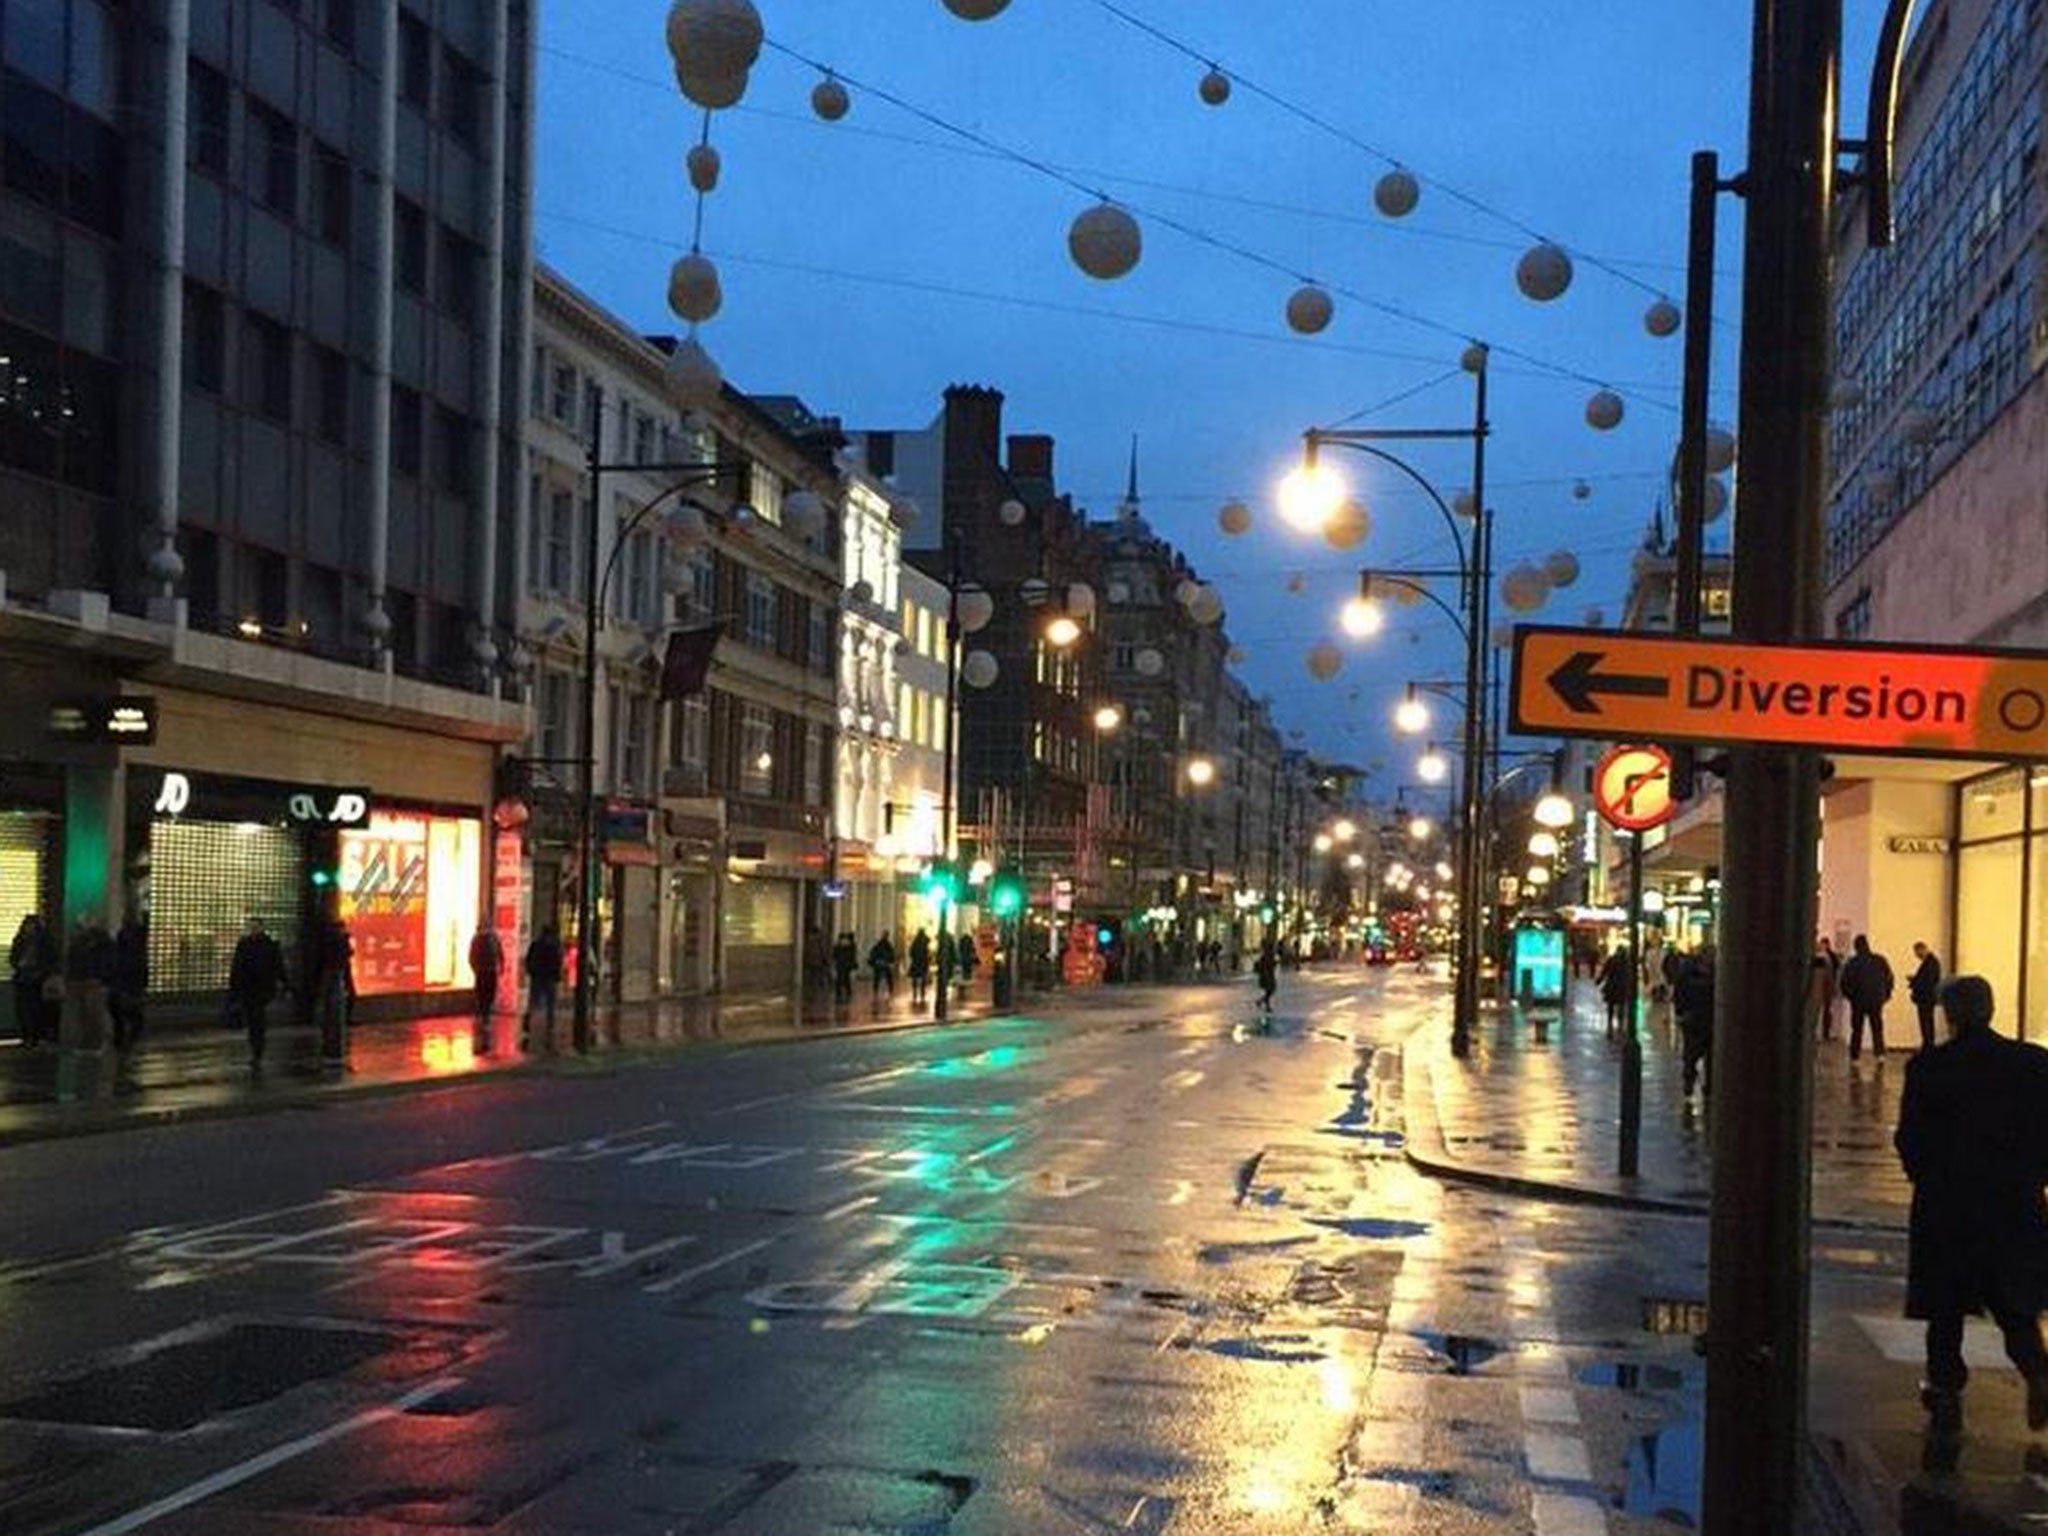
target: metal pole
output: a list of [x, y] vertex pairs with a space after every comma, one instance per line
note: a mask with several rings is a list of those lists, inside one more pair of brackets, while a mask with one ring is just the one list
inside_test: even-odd
[[[1731, 751], [1724, 824], [1740, 833], [1727, 841], [1716, 1054], [1703, 1517], [1712, 1536], [1772, 1536], [1794, 1525], [1802, 1453], [1809, 1297], [1810, 1065], [1800, 1013], [1813, 928], [1818, 828], [1818, 756], [1812, 751], [1752, 748]], [[1801, 641], [1819, 630], [1827, 375], [1832, 328], [1828, 282], [1841, 0], [1756, 0], [1744, 263], [1740, 435], [1744, 459], [1734, 556], [1734, 636], [1744, 642]]]
[[957, 695], [959, 668], [959, 601], [960, 575], [958, 545], [948, 529], [949, 560], [948, 607], [946, 626], [947, 671], [945, 754], [943, 772], [940, 861], [946, 868], [948, 898], [941, 903], [938, 918], [938, 955], [933, 1017], [938, 1022], [946, 1022], [949, 1012], [948, 994], [953, 966], [950, 929], [952, 877], [951, 863], [954, 838], [955, 796], [954, 783], [958, 759], [956, 739], [958, 722]]
[[1642, 835], [1631, 833], [1629, 848], [1630, 900], [1629, 904], [1630, 966], [1624, 1030], [1621, 1091], [1619, 1174], [1626, 1179], [1638, 1174], [1641, 1133], [1643, 1052], [1639, 1029], [1639, 1007], [1644, 954], [1643, 913]]
[[1475, 409], [1473, 435], [1473, 488], [1475, 518], [1469, 550], [1463, 564], [1468, 619], [1461, 812], [1464, 842], [1460, 857], [1458, 959], [1454, 985], [1453, 1056], [1468, 1056], [1478, 1012], [1481, 904], [1481, 800], [1485, 742], [1485, 661], [1487, 602], [1488, 515], [1484, 481], [1487, 416], [1487, 370], [1484, 358], [1475, 374]]
[[[1699, 151], [1692, 156], [1687, 288], [1680, 435], [1677, 471], [1677, 543], [1675, 579], [1674, 632], [1681, 635], [1697, 635], [1701, 628], [1706, 480], [1706, 439], [1714, 299], [1717, 199], [1720, 188], [1718, 158], [1713, 151]], [[1694, 792], [1695, 749], [1684, 744], [1673, 749], [1672, 787], [1675, 799], [1689, 800]]]
[[589, 1052], [593, 1042], [592, 1019], [593, 974], [596, 946], [592, 943], [596, 904], [594, 800], [595, 782], [595, 724], [598, 662], [600, 526], [603, 472], [603, 396], [593, 386], [587, 470], [591, 489], [586, 545], [585, 600], [579, 784], [577, 927], [577, 961], [573, 1015], [573, 1040], [577, 1053]]

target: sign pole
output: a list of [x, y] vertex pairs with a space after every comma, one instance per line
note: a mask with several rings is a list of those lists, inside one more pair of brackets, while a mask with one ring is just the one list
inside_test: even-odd
[[1643, 1052], [1639, 1029], [1639, 1008], [1644, 962], [1643, 911], [1642, 833], [1632, 833], [1629, 845], [1630, 900], [1629, 904], [1630, 966], [1621, 1078], [1619, 1175], [1631, 1179], [1638, 1175], [1641, 1134]]

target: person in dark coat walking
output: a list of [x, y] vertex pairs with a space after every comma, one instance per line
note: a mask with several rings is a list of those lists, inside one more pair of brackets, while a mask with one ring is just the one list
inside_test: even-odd
[[1839, 978], [1839, 990], [1850, 1009], [1850, 1060], [1860, 1059], [1865, 1022], [1869, 1027], [1873, 1053], [1881, 1059], [1885, 1052], [1882, 1011], [1895, 989], [1894, 973], [1885, 957], [1872, 951], [1867, 936], [1859, 934], [1853, 940], [1853, 953], [1842, 969]]
[[959, 985], [963, 988], [971, 988], [979, 962], [979, 952], [974, 936], [964, 931], [958, 935], [956, 944], [957, 964], [956, 974]]
[[859, 967], [859, 955], [856, 938], [850, 930], [840, 934], [833, 947], [832, 956], [835, 1002], [848, 1005], [853, 1000], [856, 974]]
[[266, 1044], [268, 1009], [287, 982], [283, 951], [259, 918], [250, 917], [244, 936], [239, 940], [232, 955], [228, 983], [229, 996], [248, 1038], [252, 1069], [261, 1070]]
[[1278, 956], [1275, 944], [1270, 936], [1262, 944], [1254, 969], [1260, 993], [1258, 1005], [1264, 1014], [1271, 1016], [1277, 984]]
[[897, 954], [891, 938], [886, 932], [879, 936], [868, 952], [867, 960], [871, 975], [871, 998], [878, 1007], [885, 991], [893, 1001]]
[[554, 1044], [557, 1001], [564, 968], [564, 951], [557, 926], [549, 922], [529, 944], [523, 961], [528, 987], [527, 1007], [522, 1026], [522, 1050], [529, 1049], [532, 1019], [537, 1011], [544, 1020], [546, 1045], [551, 1050]]
[[1821, 938], [1810, 963], [1807, 997], [1809, 1036], [1824, 1041], [1832, 1041], [1840, 964], [1827, 938]]
[[2001, 1331], [2009, 1357], [2025, 1378], [2027, 1423], [2036, 1432], [2048, 1427], [2048, 1358], [2039, 1331], [2039, 1314], [2048, 1307], [2048, 1206], [2042, 1190], [2048, 1179], [2048, 1051], [2002, 1037], [1990, 1028], [1996, 1004], [1990, 984], [1979, 976], [1958, 976], [1939, 996], [1951, 1038], [1909, 1061], [1894, 1144], [1913, 1187], [1909, 1232], [1906, 1315], [1926, 1322], [1927, 1377], [1922, 1394], [1933, 1432], [1952, 1435], [1961, 1428], [1961, 1396], [1968, 1374], [1962, 1355], [1965, 1316], [1988, 1309]]
[[1624, 1022], [1624, 1014], [1630, 998], [1633, 957], [1629, 947], [1623, 946], [1611, 952], [1601, 964], [1598, 973], [1597, 983], [1605, 1009], [1607, 1031], [1611, 1036], [1620, 1032]]
[[1931, 1050], [1936, 1044], [1935, 1019], [1943, 975], [1941, 963], [1924, 942], [1915, 942], [1913, 951], [1918, 963], [1909, 980], [1909, 996], [1916, 1009], [1921, 1039], [1921, 1050]]
[[1672, 987], [1672, 1004], [1682, 1041], [1683, 1091], [1689, 1097], [1698, 1086], [1711, 1096], [1710, 1059], [1714, 1027], [1716, 975], [1716, 958], [1712, 947], [1704, 947], [1681, 960]]
[[475, 1045], [479, 1054], [488, 1055], [493, 1051], [492, 1017], [505, 958], [503, 942], [487, 923], [476, 931], [469, 946], [468, 957], [474, 980], [473, 1006], [476, 1024]]
[[909, 942], [907, 958], [907, 972], [911, 987], [912, 1006], [922, 1006], [925, 1000], [930, 974], [932, 954], [932, 941], [926, 930], [920, 927]]
[[108, 999], [116, 1050], [125, 1052], [139, 1043], [144, 1024], [144, 999], [147, 989], [147, 931], [140, 920], [131, 915], [123, 923], [114, 940], [112, 976]]
[[56, 1033], [45, 998], [47, 986], [58, 973], [58, 954], [55, 941], [41, 915], [30, 913], [23, 917], [9, 949], [17, 1024], [23, 1046], [33, 1046]]

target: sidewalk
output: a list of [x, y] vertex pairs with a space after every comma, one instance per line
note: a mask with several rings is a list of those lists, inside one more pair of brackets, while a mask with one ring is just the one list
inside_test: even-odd
[[[1678, 1036], [1667, 1007], [1653, 1006], [1644, 1027], [1643, 1114], [1638, 1177], [1618, 1176], [1621, 1044], [1605, 1035], [1604, 1016], [1590, 983], [1575, 982], [1570, 1008], [1525, 1014], [1514, 1006], [1486, 1015], [1465, 1061], [1450, 1056], [1448, 1020], [1440, 1017], [1411, 1036], [1403, 1049], [1411, 1160], [1429, 1172], [1540, 1196], [1704, 1216], [1708, 1203], [1710, 1108], [1682, 1096]], [[1903, 1051], [1851, 1065], [1841, 1037], [1814, 1046], [1813, 1211], [1817, 1226], [1904, 1232], [1911, 1191], [1890, 1144], [1906, 1064]]]
[[[28, 1049], [11, 1040], [0, 1044], [0, 1145], [177, 1121], [221, 1117], [322, 1100], [426, 1090], [490, 1077], [601, 1071], [695, 1046], [819, 1038], [912, 1028], [931, 1023], [928, 1008], [912, 1010], [906, 994], [875, 1007], [863, 990], [851, 1006], [811, 1006], [799, 1019], [787, 997], [726, 1003], [703, 998], [604, 1007], [596, 1018], [591, 1052], [573, 1053], [572, 1009], [565, 999], [558, 1011], [552, 1053], [538, 1037], [522, 1051], [519, 1019], [495, 1019], [493, 1054], [479, 1056], [467, 1014], [359, 1025], [352, 1033], [347, 1071], [338, 1073], [322, 1063], [317, 1029], [272, 1025], [262, 1073], [252, 1073], [244, 1035], [196, 1024], [149, 1029], [139, 1048], [127, 1054]], [[965, 1022], [992, 1015], [986, 983], [953, 1004], [952, 1019]]]

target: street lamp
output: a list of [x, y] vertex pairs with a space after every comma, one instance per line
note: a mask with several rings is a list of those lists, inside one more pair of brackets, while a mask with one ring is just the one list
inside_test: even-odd
[[1342, 502], [1345, 488], [1341, 478], [1332, 469], [1309, 460], [1291, 470], [1282, 480], [1279, 488], [1278, 501], [1282, 516], [1292, 525], [1304, 533], [1319, 533]]
[[1397, 729], [1407, 735], [1419, 735], [1429, 727], [1431, 718], [1428, 706], [1418, 695], [1417, 685], [1411, 682], [1407, 685], [1404, 698], [1396, 708], [1394, 718]]
[[1449, 772], [1449, 761], [1432, 742], [1416, 765], [1416, 772], [1422, 781], [1429, 784], [1439, 784], [1445, 781]]
[[1105, 704], [1097, 708], [1093, 715], [1093, 721], [1096, 731], [1105, 734], [1113, 733], [1121, 727], [1124, 717], [1122, 709], [1115, 704]]
[[1331, 833], [1337, 841], [1347, 843], [1355, 839], [1358, 830], [1355, 822], [1348, 818], [1341, 818], [1332, 824]]
[[1440, 861], [1434, 869], [1438, 880], [1447, 882], [1453, 879], [1454, 871], [1448, 862]]
[[1217, 771], [1214, 762], [1210, 758], [1198, 756], [1190, 759], [1185, 766], [1185, 774], [1189, 783], [1196, 788], [1206, 788], [1215, 781]]
[[1557, 857], [1560, 851], [1560, 844], [1554, 833], [1547, 831], [1539, 831], [1530, 837], [1528, 844], [1528, 851], [1532, 857], [1539, 859], [1551, 859]]
[[1380, 604], [1368, 595], [1360, 594], [1347, 601], [1341, 610], [1340, 621], [1345, 632], [1353, 638], [1364, 639], [1380, 633], [1385, 628], [1385, 614]]
[[1554, 831], [1561, 831], [1573, 825], [1578, 814], [1570, 799], [1561, 793], [1553, 791], [1544, 795], [1536, 804], [1532, 813], [1533, 818], [1539, 826]]
[[1545, 865], [1539, 863], [1531, 866], [1525, 874], [1524, 881], [1527, 886], [1537, 889], [1541, 889], [1549, 885], [1552, 877], [1550, 869]]
[[1064, 649], [1073, 645], [1080, 637], [1083, 632], [1081, 624], [1069, 614], [1059, 614], [1048, 623], [1044, 632], [1046, 641], [1057, 648]]
[[1411, 839], [1418, 842], [1428, 840], [1434, 829], [1432, 823], [1427, 816], [1417, 815], [1408, 822], [1408, 834]]
[[1313, 840], [1313, 846], [1315, 851], [1320, 854], [1328, 854], [1334, 846], [1334, 838], [1329, 833], [1318, 833]]

